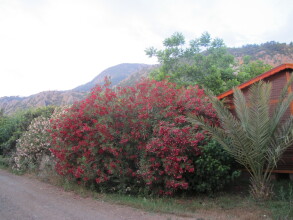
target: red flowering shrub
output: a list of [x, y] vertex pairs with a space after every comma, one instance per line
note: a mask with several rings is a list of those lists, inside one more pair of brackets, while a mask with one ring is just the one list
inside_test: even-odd
[[75, 104], [60, 118], [54, 121], [52, 133], [53, 140], [51, 152], [57, 157], [56, 169], [59, 174], [68, 176], [84, 183], [94, 183], [99, 187], [108, 190], [115, 190], [135, 192], [147, 186], [153, 191], [163, 194], [171, 194], [178, 189], [187, 189], [189, 186], [186, 175], [195, 172], [195, 166], [194, 159], [201, 153], [198, 146], [205, 143], [205, 132], [186, 121], [186, 114], [192, 114], [201, 115], [212, 123], [218, 123], [215, 113], [205, 97], [203, 91], [197, 87], [183, 88], [178, 89], [173, 83], [145, 80], [134, 87], [126, 88], [119, 88], [115, 90], [98, 86], [94, 89], [87, 99]]

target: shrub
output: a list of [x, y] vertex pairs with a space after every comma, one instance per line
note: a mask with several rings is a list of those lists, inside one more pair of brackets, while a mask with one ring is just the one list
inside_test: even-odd
[[90, 185], [95, 184], [100, 190], [138, 193], [146, 188], [155, 193], [170, 194], [178, 190], [186, 190], [189, 186], [187, 175], [195, 172], [195, 158], [201, 154], [200, 146], [205, 144], [206, 134], [198, 126], [194, 126], [185, 119], [188, 114], [201, 115], [210, 123], [217, 124], [217, 118], [211, 106], [208, 102], [202, 90], [195, 86], [187, 88], [176, 88], [176, 85], [165, 81], [160, 82], [149, 80], [145, 80], [134, 87], [113, 89], [97, 86], [86, 99], [75, 104], [61, 117], [52, 121], [53, 125], [51, 132], [52, 136], [52, 147], [51, 151], [57, 158], [56, 170], [60, 174], [84, 184]]
[[24, 132], [21, 137], [17, 140], [16, 149], [16, 154], [14, 157], [15, 166], [12, 168], [20, 170], [32, 169], [38, 167], [44, 154], [47, 155], [50, 153], [49, 148], [50, 144], [49, 137], [50, 137], [47, 131], [49, 128], [49, 119], [40, 115], [38, 118], [33, 119], [33, 120], [28, 128], [28, 131]]
[[32, 120], [32, 121], [28, 128], [17, 141], [16, 147], [16, 151], [13, 157], [13, 169], [22, 170], [22, 171], [33, 170], [37, 171], [39, 168], [44, 169], [48, 164], [52, 164], [53, 160], [51, 153], [49, 150], [50, 146], [50, 134], [48, 131], [51, 127], [50, 118], [54, 118], [58, 117], [62, 111], [62, 108], [56, 108], [52, 116], [50, 117], [50, 113], [44, 116], [40, 116]]
[[53, 112], [55, 107], [49, 106], [45, 107], [41, 107], [36, 109], [32, 109], [20, 111], [10, 116], [4, 116], [0, 121], [0, 153], [5, 156], [8, 157], [15, 153], [17, 141], [28, 128], [34, 118], [36, 118], [40, 116], [49, 117]]
[[235, 161], [222, 147], [219, 143], [214, 140], [210, 140], [206, 145], [200, 147], [202, 154], [198, 156], [195, 160], [195, 165], [196, 169], [194, 173], [187, 176], [188, 180], [190, 184], [190, 189], [197, 192], [212, 194], [223, 189], [225, 185], [232, 181], [236, 178], [240, 176], [240, 172], [237, 168], [237, 165]]

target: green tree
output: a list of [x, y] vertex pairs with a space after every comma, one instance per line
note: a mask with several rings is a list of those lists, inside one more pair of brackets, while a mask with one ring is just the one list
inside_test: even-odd
[[223, 40], [218, 38], [212, 39], [209, 33], [203, 33], [201, 37], [190, 41], [188, 46], [186, 46], [184, 36], [180, 33], [175, 33], [170, 37], [163, 41], [164, 50], [158, 50], [153, 47], [147, 48], [145, 51], [149, 57], [156, 57], [161, 65], [159, 68], [151, 73], [151, 78], [158, 80], [168, 79], [169, 81], [177, 83], [180, 86], [185, 86], [197, 84], [202, 85], [211, 90], [215, 93], [218, 94], [239, 84], [235, 75], [233, 67], [234, 63], [234, 57], [229, 54]]
[[293, 93], [288, 94], [287, 90], [293, 80], [291, 76], [291, 81], [285, 86], [281, 95], [277, 106], [272, 114], [269, 113], [270, 107], [271, 84], [262, 82], [257, 83], [251, 86], [249, 90], [249, 95], [247, 100], [239, 89], [234, 89], [234, 102], [236, 113], [236, 118], [224, 105], [224, 104], [211, 94], [208, 95], [218, 115], [220, 122], [220, 127], [214, 127], [206, 123], [203, 118], [197, 117], [191, 117], [191, 121], [200, 125], [205, 129], [210, 132], [213, 136], [223, 147], [230, 154], [251, 173], [251, 194], [257, 199], [266, 199], [271, 197], [272, 193], [272, 186], [270, 180], [271, 174], [282, 154], [287, 148], [293, 144], [293, 117], [288, 118], [285, 123], [281, 123], [281, 119], [287, 109], [293, 100]]
[[251, 61], [251, 57], [249, 56], [244, 56], [243, 61], [244, 61], [242, 65], [239, 66], [239, 70], [236, 76], [238, 82], [243, 83], [246, 81], [251, 79], [273, 68], [272, 67], [272, 66], [268, 64], [266, 64], [262, 61], [261, 60]]

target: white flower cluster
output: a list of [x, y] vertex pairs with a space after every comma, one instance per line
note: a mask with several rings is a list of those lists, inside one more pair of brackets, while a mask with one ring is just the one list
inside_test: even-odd
[[28, 131], [24, 132], [20, 139], [17, 140], [16, 150], [16, 154], [14, 158], [15, 164], [14, 168], [19, 169], [26, 169], [30, 166], [38, 166], [43, 155], [49, 155], [50, 140], [50, 136], [48, 130], [50, 127], [50, 123], [49, 119], [42, 116], [34, 119], [29, 126]]
[[51, 130], [51, 125], [50, 120], [60, 117], [64, 114], [67, 107], [61, 108], [56, 108], [54, 112], [51, 117], [52, 118], [47, 118], [43, 116], [38, 117], [33, 120], [29, 126], [28, 131], [24, 132], [20, 139], [17, 140], [16, 151], [14, 158], [14, 164], [13, 168], [19, 170], [25, 170], [29, 169], [40, 168], [41, 163], [44, 158], [48, 158], [48, 155], [53, 160], [50, 150], [49, 152], [50, 144], [50, 134], [48, 130]]

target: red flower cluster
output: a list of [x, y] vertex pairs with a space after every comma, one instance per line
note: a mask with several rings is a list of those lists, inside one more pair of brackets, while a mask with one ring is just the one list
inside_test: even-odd
[[105, 183], [111, 188], [127, 187], [139, 183], [141, 188], [147, 186], [152, 190], [156, 190], [163, 194], [170, 194], [179, 189], [188, 189], [188, 183], [185, 176], [195, 171], [194, 159], [201, 153], [198, 146], [204, 143], [206, 136], [203, 131], [186, 120], [188, 114], [201, 115], [211, 122], [217, 124], [217, 118], [212, 106], [206, 98], [203, 91], [197, 87], [183, 88], [176, 88], [176, 85], [165, 81], [160, 82], [149, 80], [145, 80], [134, 87], [113, 89], [97, 86], [86, 99], [75, 104], [61, 117], [53, 121], [54, 126], [51, 132], [53, 139], [51, 152], [57, 157], [57, 164], [56, 169], [59, 174], [68, 176], [82, 182], [94, 182], [99, 185]]

